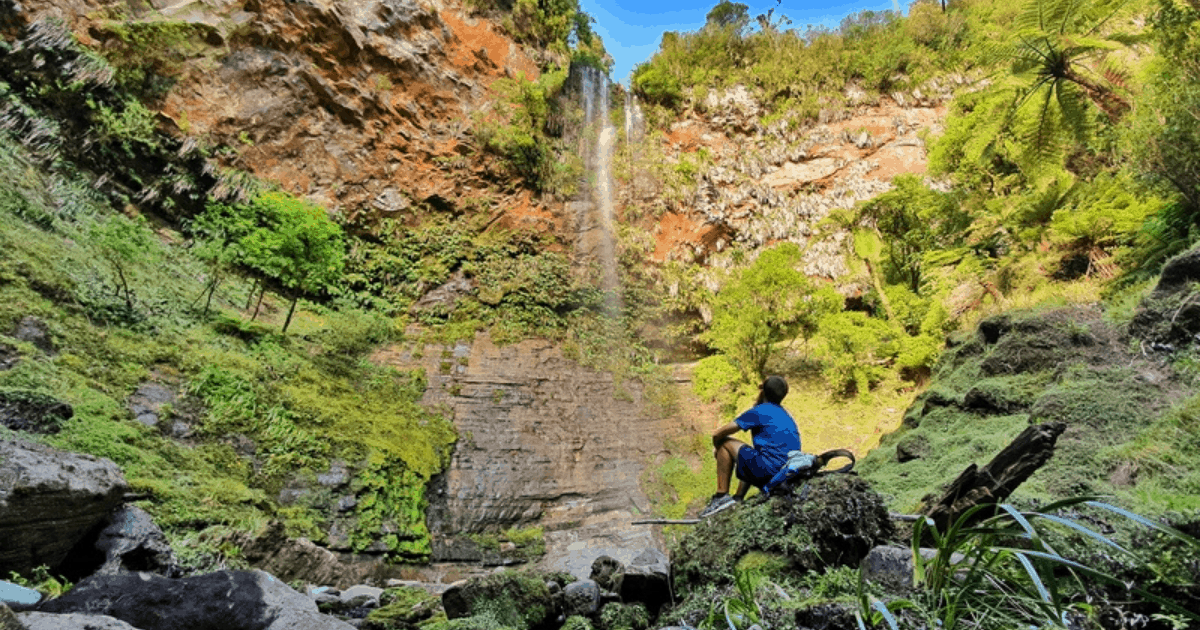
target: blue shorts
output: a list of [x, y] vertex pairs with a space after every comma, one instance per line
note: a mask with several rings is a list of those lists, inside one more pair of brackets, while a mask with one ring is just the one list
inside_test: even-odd
[[745, 481], [760, 489], [778, 472], [780, 466], [767, 463], [764, 459], [753, 447], [746, 445], [739, 449], [736, 466], [736, 475], [739, 480]]

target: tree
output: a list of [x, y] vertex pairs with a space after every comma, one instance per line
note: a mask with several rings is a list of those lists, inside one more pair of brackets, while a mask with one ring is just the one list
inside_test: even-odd
[[153, 250], [154, 240], [144, 217], [138, 216], [135, 220], [122, 215], [115, 215], [102, 223], [96, 224], [92, 231], [95, 239], [101, 248], [102, 256], [113, 270], [116, 280], [116, 295], [123, 298], [126, 306], [131, 312], [134, 308], [132, 290], [129, 284], [133, 274], [133, 264]]
[[1178, 196], [1178, 202], [1166, 208], [1148, 222], [1140, 237], [1138, 262], [1145, 272], [1156, 273], [1158, 266], [1170, 256], [1190, 246], [1200, 233], [1200, 36], [1200, 8], [1193, 4], [1161, 0], [1153, 22], [1157, 56], [1148, 66], [1147, 82], [1135, 116], [1130, 142], [1135, 156], [1143, 172]]
[[1061, 150], [1067, 139], [1082, 142], [1086, 139], [1090, 125], [1089, 108], [1097, 108], [1111, 120], [1119, 118], [1130, 106], [1120, 92], [1125, 80], [1124, 72], [1103, 64], [1108, 53], [1123, 47], [1128, 38], [1120, 34], [1110, 34], [1103, 32], [1125, 4], [1124, 0], [1114, 2], [1079, 0], [1033, 0], [1018, 18], [1017, 30], [1011, 40], [993, 50], [996, 60], [1008, 62], [1011, 73], [1010, 81], [998, 82], [999, 89], [1013, 89], [1013, 97], [1005, 123], [1024, 143], [1023, 168], [1028, 169]]
[[257, 225], [239, 240], [245, 263], [267, 277], [275, 280], [290, 292], [291, 303], [282, 329], [285, 333], [291, 322], [298, 299], [304, 295], [315, 295], [340, 278], [344, 266], [345, 252], [342, 230], [329, 218], [324, 209], [283, 192], [269, 192], [258, 196], [251, 204], [258, 221]]
[[727, 0], [722, 0], [710, 10], [706, 17], [706, 25], [720, 29], [728, 28], [739, 34], [743, 34], [750, 22], [747, 4], [731, 2]]
[[821, 317], [840, 309], [842, 298], [828, 285], [818, 285], [796, 269], [802, 254], [796, 244], [786, 243], [764, 251], [752, 265], [736, 273], [717, 293], [713, 302], [713, 323], [701, 337], [706, 343], [725, 354], [738, 369], [745, 383], [755, 383], [765, 377], [766, 364], [780, 342], [790, 341], [800, 336], [807, 340], [816, 330]]
[[910, 175], [902, 175], [893, 180], [894, 189], [861, 204], [853, 221], [874, 230], [881, 236], [882, 258], [888, 281], [903, 283], [915, 294], [921, 294], [925, 253], [935, 249], [943, 249], [954, 246], [963, 236], [971, 221], [970, 215], [962, 210], [951, 195], [932, 190], [917, 177]]

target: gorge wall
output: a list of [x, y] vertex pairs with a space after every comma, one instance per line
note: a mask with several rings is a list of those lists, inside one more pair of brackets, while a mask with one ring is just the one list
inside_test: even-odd
[[[704, 430], [649, 401], [654, 396], [671, 396], [668, 392], [649, 393], [637, 383], [614, 380], [613, 374], [591, 370], [564, 356], [562, 349], [546, 341], [530, 340], [502, 348], [482, 334], [471, 343], [388, 348], [375, 354], [375, 362], [403, 369], [423, 367], [430, 376], [424, 403], [450, 411], [460, 434], [451, 465], [430, 491], [429, 525], [434, 538], [434, 561], [478, 561], [483, 556], [470, 535], [504, 528], [540, 525], [546, 533], [545, 567], [586, 575], [594, 558], [606, 554], [628, 561], [642, 549], [661, 545], [651, 527], [631, 527], [628, 522], [649, 512], [650, 505], [639, 484], [646, 467], [666, 451], [669, 440]], [[687, 387], [679, 380], [667, 388]]]

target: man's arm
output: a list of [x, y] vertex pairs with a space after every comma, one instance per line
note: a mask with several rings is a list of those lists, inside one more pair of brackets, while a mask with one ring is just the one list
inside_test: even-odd
[[736, 422], [731, 422], [716, 430], [712, 436], [712, 441], [715, 448], [736, 433], [742, 430], [737, 424]]

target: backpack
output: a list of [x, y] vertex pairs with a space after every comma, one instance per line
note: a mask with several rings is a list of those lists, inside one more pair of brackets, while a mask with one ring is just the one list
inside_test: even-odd
[[[796, 484], [820, 475], [839, 473], [849, 473], [857, 461], [850, 451], [843, 449], [834, 449], [818, 455], [806, 453], [799, 451], [791, 451], [785, 464], [761, 490], [764, 495], [783, 494], [791, 491]], [[849, 459], [850, 463], [838, 469], [825, 471], [821, 470], [835, 457], [844, 457]]]

